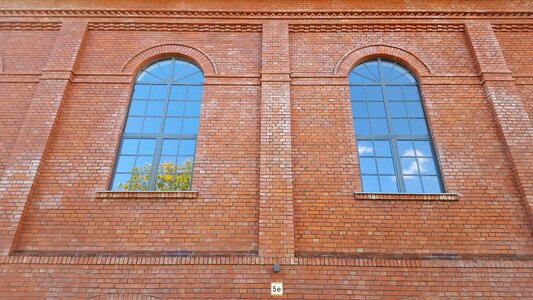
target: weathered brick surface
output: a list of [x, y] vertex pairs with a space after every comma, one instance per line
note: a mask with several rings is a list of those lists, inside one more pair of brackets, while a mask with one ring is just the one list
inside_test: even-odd
[[[532, 139], [533, 130], [531, 1], [314, 1], [91, 1], [62, 2], [0, 1], [0, 298], [147, 299], [170, 298], [269, 298], [270, 282], [283, 281], [286, 298], [313, 299], [477, 297], [526, 298], [533, 297]], [[454, 194], [434, 196], [362, 194], [347, 78], [348, 71], [362, 60], [376, 57], [399, 60], [417, 75], [446, 191]], [[204, 71], [205, 81], [193, 179], [193, 193], [97, 193], [108, 188], [127, 112], [135, 72], [152, 60], [175, 55], [195, 61]], [[273, 263], [281, 263], [281, 273], [272, 273]]]

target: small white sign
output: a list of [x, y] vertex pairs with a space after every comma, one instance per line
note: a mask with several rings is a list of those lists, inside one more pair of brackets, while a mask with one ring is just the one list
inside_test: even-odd
[[283, 283], [279, 282], [275, 282], [271, 283], [271, 295], [274, 296], [279, 296], [283, 295]]

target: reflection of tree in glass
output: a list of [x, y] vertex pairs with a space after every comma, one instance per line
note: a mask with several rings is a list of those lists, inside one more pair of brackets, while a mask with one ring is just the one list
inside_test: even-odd
[[[183, 191], [190, 190], [191, 183], [192, 163], [190, 160], [186, 160], [182, 166], [169, 161], [163, 162], [160, 163], [158, 173], [156, 177], [156, 183], [155, 190], [164, 191]], [[131, 170], [132, 175], [130, 179], [124, 183], [118, 184], [118, 189], [128, 191], [146, 191], [150, 189], [149, 186], [151, 168], [151, 164], [147, 164], [142, 167], [136, 167]]]

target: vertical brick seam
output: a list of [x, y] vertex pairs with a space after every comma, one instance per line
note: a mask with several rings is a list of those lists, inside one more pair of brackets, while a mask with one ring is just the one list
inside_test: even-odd
[[533, 153], [532, 149], [533, 143], [533, 127], [515, 84], [510, 75], [511, 71], [507, 65], [504, 55], [492, 26], [489, 22], [468, 22], [466, 26], [467, 38], [470, 44], [471, 50], [476, 60], [482, 81], [484, 92], [492, 110], [493, 115], [506, 147], [508, 156], [511, 162], [515, 179], [532, 225], [533, 223]]
[[289, 37], [288, 24], [281, 22], [271, 22], [263, 24], [262, 49], [262, 69], [260, 117], [261, 121], [260, 154], [260, 194], [259, 217], [259, 255], [266, 257], [294, 257], [293, 187], [292, 153], [291, 134], [291, 115], [289, 69]]
[[79, 50], [84, 40], [87, 26], [86, 22], [80, 21], [69, 21], [64, 23], [56, 38], [56, 40], [36, 89], [11, 153], [7, 166], [0, 180], [0, 212], [0, 251], [5, 256], [15, 249], [16, 236], [28, 205], [36, 179], [39, 174], [40, 168], [58, 116], [76, 64]]

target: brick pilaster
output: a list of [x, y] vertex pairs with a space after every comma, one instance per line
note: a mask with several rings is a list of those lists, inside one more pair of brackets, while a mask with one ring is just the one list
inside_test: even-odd
[[33, 188], [39, 173], [47, 147], [50, 142], [52, 133], [68, 88], [77, 59], [79, 50], [86, 34], [87, 23], [79, 21], [69, 21], [63, 23], [61, 30], [57, 34], [55, 42], [42, 73], [14, 145], [6, 168], [0, 180], [0, 251], [4, 256], [14, 250], [17, 233], [26, 210], [29, 204]]
[[486, 97], [490, 105], [499, 130], [507, 148], [509, 158], [512, 164], [514, 175], [522, 198], [531, 221], [533, 224], [533, 127], [515, 84], [509, 68], [505, 60], [504, 55], [492, 26], [489, 22], [471, 22], [466, 24], [467, 36], [473, 53], [477, 63]]
[[294, 257], [293, 192], [293, 177], [292, 164], [291, 131], [290, 81], [289, 68], [289, 39], [288, 24], [280, 22], [263, 23], [262, 54], [261, 104], [260, 172], [260, 209], [259, 232], [259, 255], [266, 257]]

